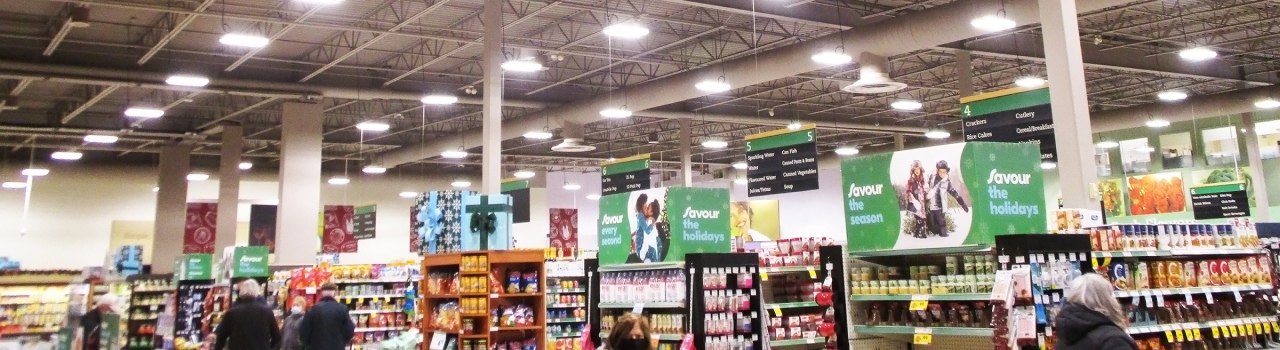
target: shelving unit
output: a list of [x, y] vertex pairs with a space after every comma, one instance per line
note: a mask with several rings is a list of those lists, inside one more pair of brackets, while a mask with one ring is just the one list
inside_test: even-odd
[[[506, 251], [484, 251], [428, 255], [422, 258], [422, 279], [419, 289], [425, 297], [420, 309], [423, 316], [421, 326], [424, 336], [421, 349], [427, 349], [436, 337], [444, 336], [446, 347], [488, 349], [492, 343], [533, 340], [538, 350], [545, 350], [547, 345], [546, 317], [547, 313], [546, 297], [547, 275], [545, 268], [545, 256], [543, 250], [510, 250]], [[524, 305], [531, 309], [530, 314], [534, 319], [531, 325], [502, 325], [504, 306]], [[508, 289], [508, 271], [520, 272], [523, 283], [523, 273], [532, 272], [537, 276], [536, 291], [530, 291], [526, 288], [512, 293]], [[448, 275], [447, 283], [453, 283], [455, 275], [460, 284], [443, 293], [434, 293], [435, 288], [429, 284], [440, 282], [435, 276]], [[480, 303], [472, 307], [488, 311], [482, 314], [467, 312], [463, 308], [469, 300]], [[497, 273], [500, 278], [501, 290], [493, 290], [489, 282], [491, 273]], [[477, 289], [466, 286], [468, 277], [484, 279]], [[443, 313], [442, 305], [455, 305], [456, 309]], [[492, 318], [495, 309], [500, 319]]]
[[135, 275], [127, 278], [131, 288], [129, 307], [125, 314], [127, 326], [125, 328], [127, 335], [126, 349], [153, 349], [157, 347], [156, 326], [160, 315], [164, 313], [168, 299], [172, 299], [177, 290], [173, 283], [173, 277], [170, 273], [163, 275]]
[[20, 338], [45, 338], [59, 331], [68, 318], [69, 308], [71, 276], [8, 276], [0, 280], [0, 339]]
[[566, 350], [581, 349], [580, 339], [588, 321], [588, 283], [586, 269], [586, 261], [576, 254], [565, 254], [566, 250], [551, 248], [546, 251], [547, 257], [546, 266], [547, 276], [546, 305], [547, 350]]
[[[763, 323], [764, 337], [771, 348], [816, 349], [831, 347], [847, 350], [849, 345], [844, 336], [847, 323], [843, 303], [837, 295], [844, 295], [839, 287], [843, 262], [839, 247], [826, 247], [827, 258], [824, 259], [822, 247], [815, 244], [801, 248], [801, 243], [785, 242], [795, 247], [788, 247], [788, 251], [766, 251], [761, 259], [776, 263], [788, 263], [793, 261], [798, 265], [761, 267], [759, 273], [764, 312], [769, 318]], [[823, 283], [828, 277], [833, 280], [831, 293], [832, 303], [823, 305], [816, 301], [818, 294], [823, 293]], [[832, 338], [822, 335], [823, 327], [831, 327]]]

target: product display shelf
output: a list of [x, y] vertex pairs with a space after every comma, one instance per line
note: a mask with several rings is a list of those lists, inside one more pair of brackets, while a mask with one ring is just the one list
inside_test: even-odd
[[1235, 248], [1224, 248], [1220, 249], [1188, 249], [1166, 250], [1144, 250], [1122, 251], [1096, 251], [1091, 253], [1093, 257], [1097, 258], [1146, 257], [1166, 257], [1189, 256], [1218, 255], [1248, 255], [1263, 254], [1265, 250], [1259, 249]]
[[215, 303], [221, 308], [221, 304], [214, 301], [213, 280], [179, 280], [177, 286], [177, 291], [175, 295], [176, 307], [174, 317], [174, 331], [173, 336], [175, 341], [181, 339], [185, 342], [197, 343], [212, 340], [212, 335], [208, 331], [212, 329], [211, 325], [206, 324], [208, 318], [213, 313]]
[[[547, 281], [546, 300], [547, 350], [568, 350], [581, 349], [581, 336], [589, 320], [587, 303], [589, 286], [586, 270], [586, 261], [574, 250], [548, 248], [545, 252], [547, 257], [546, 266]], [[552, 308], [557, 305], [582, 305], [577, 307]]]
[[1153, 333], [1169, 331], [1176, 331], [1197, 330], [1226, 327], [1249, 326], [1257, 325], [1260, 330], [1264, 325], [1267, 329], [1266, 333], [1271, 333], [1279, 331], [1272, 328], [1272, 322], [1277, 322], [1277, 317], [1254, 317], [1238, 318], [1205, 322], [1195, 322], [1141, 326], [1131, 326], [1125, 329], [1128, 334], [1136, 334]]
[[878, 326], [856, 325], [854, 331], [859, 334], [925, 334], [940, 335], [963, 336], [974, 336], [989, 337], [993, 335], [993, 328], [951, 327], [924, 327], [902, 326]]
[[[533, 341], [539, 350], [546, 350], [547, 338], [545, 293], [547, 282], [545, 267], [545, 256], [543, 250], [510, 250], [506, 251], [481, 251], [428, 255], [422, 257], [422, 277], [419, 288], [423, 295], [437, 295], [423, 299], [420, 309], [422, 316], [423, 341], [420, 346], [423, 350], [427, 349], [435, 337], [444, 336], [446, 347], [460, 349], [466, 348], [487, 349], [493, 344], [517, 341]], [[490, 313], [468, 313], [461, 310], [449, 311], [441, 309], [441, 305], [460, 305], [467, 298], [481, 302], [484, 310], [491, 311], [497, 309], [501, 316], [504, 305], [525, 305], [532, 309], [533, 324], [525, 326], [495, 326]], [[489, 277], [494, 270], [501, 275], [503, 290], [497, 293], [468, 292], [460, 290], [455, 294], [440, 295], [432, 293], [433, 274], [457, 275], [461, 278], [480, 277], [485, 279], [484, 288], [490, 292]], [[523, 291], [515, 293], [507, 293], [507, 271], [526, 272], [535, 272], [537, 280], [536, 292]], [[446, 328], [437, 327], [437, 318], [444, 320]]]
[[162, 275], [134, 275], [127, 278], [132, 290], [130, 294], [129, 308], [125, 315], [127, 319], [126, 333], [127, 339], [125, 347], [129, 349], [153, 349], [157, 346], [156, 325], [160, 315], [164, 313], [167, 300], [173, 297], [176, 292], [176, 288], [173, 284], [173, 274], [164, 274]]
[[[775, 262], [785, 262], [799, 259], [797, 266], [769, 266], [759, 268], [760, 285], [764, 311], [768, 317], [763, 324], [765, 339], [770, 348], [811, 349], [848, 349], [846, 307], [844, 301], [835, 295], [843, 295], [843, 279], [839, 271], [843, 271], [843, 254], [838, 246], [821, 247], [816, 245], [812, 248], [790, 247], [791, 252], [776, 252], [789, 257], [775, 258], [764, 256], [760, 259]], [[829, 292], [824, 286], [829, 278], [831, 283]]]
[[954, 294], [912, 294], [890, 295], [850, 295], [848, 300], [855, 301], [905, 301], [918, 300], [941, 301], [980, 301], [989, 300], [990, 293], [956, 293]]
[[1267, 291], [1272, 290], [1272, 285], [1268, 284], [1249, 284], [1245, 285], [1222, 286], [1206, 287], [1165, 288], [1153, 289], [1131, 290], [1119, 290], [1114, 292], [1115, 296], [1119, 298], [1138, 297], [1150, 295], [1163, 295], [1165, 296], [1176, 295], [1215, 293], [1243, 292], [1250, 291]]
[[8, 339], [14, 337], [30, 338], [47, 336], [59, 331], [68, 318], [70, 294], [70, 277], [22, 276], [4, 276], [9, 278], [0, 279], [0, 339]]

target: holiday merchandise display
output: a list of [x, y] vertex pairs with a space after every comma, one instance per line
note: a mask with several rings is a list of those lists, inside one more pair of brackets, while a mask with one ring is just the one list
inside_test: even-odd
[[424, 275], [419, 287], [423, 292], [423, 342], [443, 344], [446, 349], [491, 350], [536, 350], [545, 343], [547, 312], [545, 301], [544, 255], [542, 250], [510, 250], [424, 255], [421, 270]]
[[[835, 286], [839, 273], [829, 273], [836, 265], [825, 261], [840, 260], [840, 247], [832, 245], [828, 239], [793, 239], [786, 243], [780, 241], [777, 250], [765, 249], [758, 252], [761, 262], [771, 262], [769, 267], [761, 267], [759, 275], [761, 285], [760, 289], [764, 296], [764, 310], [770, 314], [764, 320], [764, 337], [771, 347], [798, 347], [836, 349], [842, 346], [837, 330], [845, 328], [841, 324], [844, 319], [842, 305], [836, 305]], [[738, 286], [750, 285], [749, 279], [742, 279], [743, 275], [739, 275]], [[737, 298], [730, 297], [731, 303], [748, 297], [744, 295]], [[792, 260], [805, 263], [804, 265], [789, 265]], [[832, 255], [827, 259], [823, 259], [823, 250]]]
[[835, 242], [827, 237], [817, 238], [811, 237], [807, 238], [793, 238], [776, 241], [776, 249], [760, 250], [760, 267], [809, 266], [817, 265], [819, 260], [819, 248], [829, 246], [834, 246]]
[[875, 267], [871, 266], [853, 268], [850, 275], [851, 284], [850, 289], [853, 295], [947, 294], [956, 293], [989, 293], [994, 277], [995, 257], [990, 255], [945, 256], [945, 265], [927, 265], [907, 267], [908, 274], [904, 276], [901, 268], [890, 266]]

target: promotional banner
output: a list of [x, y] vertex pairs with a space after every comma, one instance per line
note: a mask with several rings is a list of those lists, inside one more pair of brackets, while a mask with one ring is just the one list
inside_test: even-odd
[[377, 209], [376, 205], [354, 207], [353, 232], [354, 238], [358, 240], [367, 239], [372, 239], [376, 237], [376, 215]]
[[530, 184], [529, 180], [513, 179], [505, 179], [501, 186], [501, 193], [512, 197], [513, 201], [513, 223], [525, 223], [530, 222], [531, 218], [530, 207], [531, 195]]
[[816, 125], [809, 124], [794, 130], [785, 129], [746, 136], [745, 147], [747, 168], [747, 195], [751, 197], [814, 190], [819, 189], [816, 137]]
[[263, 246], [267, 247], [269, 252], [274, 253], [275, 249], [277, 218], [277, 206], [273, 205], [251, 205], [249, 216], [249, 246]]
[[213, 279], [213, 262], [211, 254], [185, 254], [175, 257], [174, 274], [175, 281], [192, 280], [209, 280]]
[[1181, 172], [1168, 172], [1164, 173], [1127, 177], [1127, 181], [1130, 215], [1142, 215], [1181, 212], [1186, 210], [1186, 196]]
[[197, 253], [212, 254], [215, 248], [217, 213], [217, 203], [187, 203], [186, 220], [183, 241], [183, 253], [188, 254]]
[[962, 245], [993, 244], [995, 235], [1033, 233], [1046, 233], [1046, 215], [1042, 173], [1038, 148], [1029, 144], [977, 142], [953, 144], [846, 159], [841, 165], [845, 201], [846, 231], [851, 251], [953, 247]]
[[353, 253], [358, 251], [358, 243], [353, 234], [354, 207], [347, 205], [326, 205], [324, 208], [321, 253]]
[[961, 114], [963, 121], [964, 142], [997, 142], [1026, 143], [1038, 146], [1041, 152], [1040, 161], [1056, 162], [1056, 144], [1049, 90], [1047, 86], [1038, 88], [1014, 88], [961, 98]]
[[113, 220], [111, 224], [111, 236], [109, 246], [110, 251], [119, 251], [127, 246], [139, 246], [141, 250], [142, 265], [151, 264], [152, 245], [154, 241], [154, 221]]
[[237, 247], [227, 247], [224, 251], [223, 260], [221, 266], [223, 272], [228, 280], [243, 277], [265, 277], [270, 275], [268, 268], [268, 251], [266, 247], [258, 246], [241, 246]]
[[573, 208], [550, 208], [550, 228], [548, 237], [549, 247], [561, 250], [561, 256], [572, 256], [573, 250], [577, 249], [579, 245], [578, 237], [578, 210]]
[[599, 234], [599, 260], [601, 265], [614, 265], [627, 263], [683, 261], [686, 253], [721, 252], [730, 252], [729, 191], [722, 188], [704, 188], [672, 187], [659, 188], [605, 196], [600, 201]]
[[775, 200], [751, 200], [731, 203], [731, 231], [733, 239], [745, 242], [754, 242], [775, 241], [780, 238], [780, 221], [779, 202]]
[[408, 245], [409, 252], [415, 253], [420, 252], [417, 242], [419, 241], [418, 230], [419, 223], [418, 218], [419, 209], [416, 204], [409, 207], [409, 240]]
[[625, 158], [602, 163], [601, 172], [601, 195], [608, 195], [643, 190], [651, 188], [650, 171], [650, 154], [642, 154]]

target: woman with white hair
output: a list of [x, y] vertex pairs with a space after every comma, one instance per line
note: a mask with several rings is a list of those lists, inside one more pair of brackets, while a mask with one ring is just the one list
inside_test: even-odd
[[232, 306], [224, 315], [221, 322], [215, 331], [216, 339], [213, 350], [273, 350], [278, 348], [281, 339], [279, 329], [272, 308], [256, 301], [261, 294], [261, 286], [254, 280], [250, 279], [239, 283], [238, 297]]
[[79, 322], [82, 329], [82, 350], [97, 350], [101, 348], [100, 336], [101, 332], [102, 316], [106, 313], [114, 313], [114, 306], [117, 301], [117, 296], [113, 294], [106, 294], [96, 299], [95, 307], [80, 318]]
[[1126, 314], [1113, 295], [1113, 289], [1110, 283], [1098, 274], [1090, 273], [1081, 276], [1072, 281], [1066, 292], [1066, 299], [1063, 306], [1055, 318], [1055, 332], [1059, 335], [1055, 350], [1138, 350], [1137, 344], [1125, 331], [1128, 322]]

